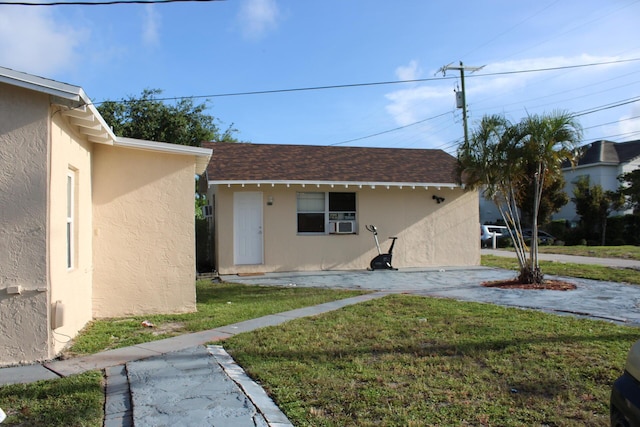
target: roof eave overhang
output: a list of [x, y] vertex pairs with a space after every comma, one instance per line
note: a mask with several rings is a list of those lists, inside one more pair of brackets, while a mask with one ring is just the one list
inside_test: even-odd
[[87, 97], [85, 103], [78, 106], [71, 106], [60, 103], [57, 104], [63, 107], [61, 115], [68, 119], [71, 124], [76, 127], [79, 133], [85, 136], [91, 142], [109, 145], [113, 145], [117, 138], [111, 129], [94, 106], [90, 102]]
[[0, 66], [0, 83], [5, 83], [42, 93], [49, 95], [51, 104], [62, 107], [60, 114], [68, 120], [70, 124], [74, 126], [80, 134], [86, 137], [90, 142], [135, 149], [183, 155], [190, 155], [195, 157], [196, 173], [200, 174], [204, 172], [211, 158], [212, 150], [204, 148], [126, 138], [117, 137], [113, 132], [82, 88], [64, 83], [5, 68]]
[[569, 166], [565, 167], [562, 168], [562, 171], [569, 172], [567, 171], [582, 169], [591, 167], [602, 166], [617, 166], [623, 163], [611, 162], [592, 162], [594, 163], [589, 163], [577, 165], [574, 167]]
[[79, 87], [35, 76], [9, 69], [3, 68], [0, 74], [0, 83], [4, 83], [43, 93], [72, 102], [80, 102], [83, 94], [83, 90]]
[[385, 182], [363, 181], [320, 181], [298, 180], [208, 180], [209, 186], [216, 185], [220, 185], [229, 187], [254, 185], [258, 187], [264, 186], [273, 187], [282, 185], [287, 187], [296, 186], [304, 188], [318, 188], [322, 186], [328, 186], [332, 188], [369, 188], [373, 189], [378, 188], [423, 189], [427, 190], [432, 189], [440, 190], [446, 188], [452, 189], [463, 188], [463, 186], [453, 183], [415, 182]]
[[51, 104], [62, 107], [62, 114], [75, 126], [80, 134], [85, 136], [91, 142], [112, 145], [115, 136], [81, 87], [76, 86], [28, 74], [2, 67], [0, 71], [0, 83], [4, 83], [41, 93], [49, 95]]

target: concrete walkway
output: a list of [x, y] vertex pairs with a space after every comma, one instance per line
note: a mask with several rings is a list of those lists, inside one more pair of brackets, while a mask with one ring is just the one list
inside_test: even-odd
[[572, 278], [564, 278], [578, 285], [576, 290], [566, 292], [556, 291], [506, 290], [482, 287], [481, 282], [513, 278], [516, 272], [483, 267], [466, 268], [404, 269], [397, 271], [363, 271], [280, 273], [270, 273], [258, 276], [223, 276], [224, 281], [262, 285], [323, 287], [372, 290], [369, 294], [254, 319], [210, 330], [71, 359], [32, 365], [0, 369], [0, 385], [32, 382], [44, 379], [52, 379], [97, 369], [105, 370], [107, 382], [105, 416], [105, 426], [143, 426], [196, 425], [219, 426], [287, 426], [291, 424], [261, 388], [247, 377], [220, 346], [203, 346], [207, 343], [219, 341], [237, 334], [307, 316], [313, 316], [395, 293], [404, 293], [490, 303], [506, 306], [533, 309], [559, 314], [598, 319], [640, 327], [640, 286]]
[[[558, 262], [582, 264], [608, 266], [606, 267], [625, 268], [630, 268], [640, 270], [640, 261], [627, 259], [613, 258], [603, 258], [555, 254], [538, 253], [539, 259], [541, 260]], [[491, 255], [516, 258], [515, 252], [507, 250], [495, 249], [482, 249], [481, 252], [484, 255]]]
[[280, 313], [196, 333], [182, 335], [166, 339], [70, 359], [16, 367], [0, 368], [0, 386], [60, 378], [93, 370], [104, 370], [106, 379], [105, 427], [146, 426], [178, 426], [254, 427], [259, 426], [283, 427], [292, 425], [260, 386], [253, 382], [220, 346], [203, 346], [207, 343], [219, 341], [237, 334], [268, 326], [280, 324], [293, 319], [321, 314], [365, 301], [383, 297], [387, 293], [374, 293]]

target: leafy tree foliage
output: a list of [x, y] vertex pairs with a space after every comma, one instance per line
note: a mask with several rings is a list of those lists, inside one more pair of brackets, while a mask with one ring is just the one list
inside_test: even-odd
[[633, 209], [634, 214], [640, 214], [640, 169], [636, 169], [632, 171], [621, 175], [618, 178], [622, 185], [620, 192], [625, 199], [627, 207]]
[[[582, 129], [573, 116], [565, 112], [556, 112], [549, 114], [528, 116], [515, 125], [501, 115], [485, 116], [469, 140], [464, 142], [458, 150], [458, 169], [460, 180], [467, 188], [474, 189], [482, 187], [486, 198], [493, 200], [499, 209], [513, 241], [520, 268], [519, 280], [524, 283], [542, 283], [543, 277], [539, 267], [537, 237], [538, 221], [544, 188], [553, 188], [551, 183], [561, 175], [562, 162], [567, 160], [575, 164], [578, 152], [577, 147], [582, 137]], [[527, 246], [523, 237], [520, 214], [526, 189], [533, 185], [531, 224], [533, 238], [527, 259]]]
[[139, 97], [130, 97], [117, 101], [106, 101], [96, 107], [107, 123], [112, 127], [115, 134], [119, 136], [161, 142], [166, 142], [199, 147], [202, 141], [216, 141], [237, 142], [233, 135], [238, 131], [231, 126], [221, 133], [215, 118], [205, 113], [208, 104], [195, 104], [192, 98], [182, 98], [174, 104], [168, 104], [157, 98], [163, 91], [159, 89], [144, 89]]
[[581, 217], [581, 224], [588, 239], [599, 235], [601, 239], [601, 245], [605, 244], [607, 220], [609, 214], [621, 208], [624, 204], [624, 199], [619, 191], [604, 191], [600, 185], [590, 185], [590, 179], [588, 175], [583, 175], [578, 178], [575, 184], [573, 201], [576, 207], [576, 213]]
[[[551, 178], [545, 180], [543, 184], [542, 194], [538, 211], [538, 220], [540, 224], [545, 224], [549, 222], [552, 214], [556, 213], [569, 202], [569, 197], [564, 190], [565, 182], [564, 175], [561, 173]], [[533, 221], [535, 198], [535, 182], [533, 178], [535, 172], [531, 170], [534, 165], [529, 165], [528, 180], [525, 176], [525, 183], [517, 196], [518, 200], [518, 206], [520, 206], [523, 224], [530, 225]]]

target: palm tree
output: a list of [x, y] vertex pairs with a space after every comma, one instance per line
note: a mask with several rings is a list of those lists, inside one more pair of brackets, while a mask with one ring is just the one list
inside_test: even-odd
[[[545, 181], [560, 175], [563, 162], [567, 160], [574, 164], [577, 158], [577, 147], [582, 135], [581, 127], [572, 115], [564, 112], [555, 112], [548, 115], [532, 115], [514, 125], [501, 115], [485, 116], [469, 140], [462, 144], [458, 151], [458, 169], [460, 180], [469, 189], [483, 188], [484, 196], [490, 199], [497, 205], [511, 236], [520, 267], [519, 280], [524, 283], [542, 283], [543, 277], [538, 264], [538, 254], [537, 235], [538, 228], [537, 217]], [[531, 245], [527, 260], [527, 246], [524, 240], [520, 219], [519, 194], [530, 178], [525, 175], [530, 166], [534, 166], [534, 184], [535, 188]]]
[[522, 148], [523, 161], [535, 166], [535, 172], [533, 177], [535, 189], [532, 222], [532, 234], [529, 263], [521, 271], [520, 280], [529, 283], [542, 283], [542, 277], [538, 261], [538, 212], [545, 180], [561, 175], [562, 164], [568, 161], [573, 168], [577, 161], [579, 153], [578, 148], [582, 138], [582, 128], [573, 115], [562, 111], [555, 111], [550, 114], [536, 115], [530, 115], [518, 124], [519, 144]]

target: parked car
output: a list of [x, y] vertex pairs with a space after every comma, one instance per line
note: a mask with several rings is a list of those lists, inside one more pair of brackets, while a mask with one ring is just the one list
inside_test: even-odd
[[[556, 239], [555, 237], [541, 230], [538, 230], [538, 238], [539, 244], [550, 245], [554, 243]], [[522, 232], [525, 241], [530, 241], [532, 237], [532, 229], [523, 229]]]
[[629, 427], [640, 426], [640, 339], [632, 347], [628, 354], [624, 372], [613, 384], [610, 399], [610, 413], [611, 427]]
[[493, 242], [493, 234], [497, 235], [496, 236], [496, 240], [503, 238], [508, 238], [510, 237], [506, 226], [488, 225], [481, 225], [481, 234], [480, 238], [481, 242], [481, 247], [487, 247], [492, 246]]

